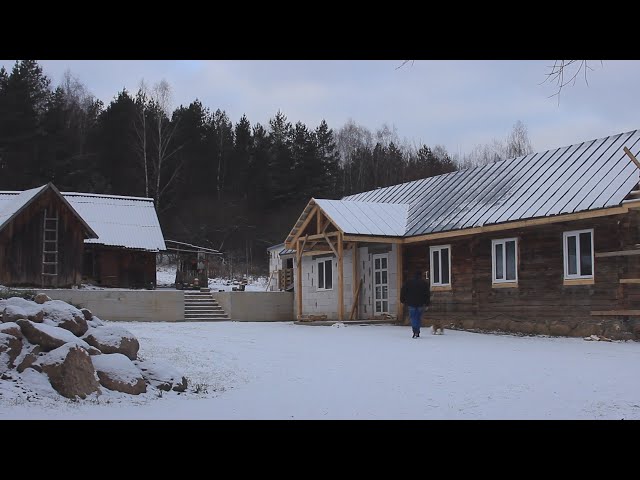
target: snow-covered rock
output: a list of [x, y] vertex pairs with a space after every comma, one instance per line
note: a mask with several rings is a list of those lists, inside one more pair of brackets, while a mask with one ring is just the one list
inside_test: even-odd
[[43, 304], [44, 318], [44, 323], [66, 329], [79, 337], [85, 334], [88, 328], [87, 322], [83, 313], [79, 309], [60, 300], [51, 300]]
[[88, 349], [88, 343], [77, 337], [67, 330], [54, 326], [43, 324], [37, 324], [27, 320], [21, 319], [16, 322], [20, 327], [22, 333], [27, 340], [33, 344], [40, 345], [45, 352], [56, 349], [67, 343], [80, 346]]
[[168, 391], [172, 389], [179, 392], [186, 390], [187, 386], [187, 379], [183, 376], [168, 363], [160, 361], [143, 360], [139, 360], [133, 362], [141, 371], [144, 378], [149, 384], [158, 388], [161, 390]]
[[97, 348], [104, 354], [119, 353], [123, 354], [131, 360], [135, 360], [139, 349], [139, 342], [131, 332], [121, 327], [111, 325], [94, 328], [90, 328], [86, 334], [82, 337], [88, 344]]
[[41, 371], [47, 375], [52, 386], [57, 392], [68, 398], [73, 398], [77, 396], [83, 399], [88, 395], [95, 392], [100, 392], [99, 384], [91, 358], [87, 351], [75, 344], [69, 343], [51, 351], [37, 360], [33, 365], [40, 367]]
[[42, 348], [40, 346], [36, 345], [25, 355], [21, 358], [23, 359], [16, 363], [18, 363], [16, 370], [20, 373], [24, 372], [30, 366], [38, 359], [38, 355], [42, 352]]
[[22, 348], [22, 343], [21, 339], [9, 334], [5, 333], [0, 333], [0, 353], [6, 353], [6, 360], [8, 368], [14, 368], [14, 362], [21, 352]]
[[[31, 304], [26, 308], [18, 304], [7, 303], [4, 307], [0, 304], [0, 311], [2, 311], [2, 322], [6, 323], [10, 322], [14, 322], [19, 319], [28, 319], [35, 322], [40, 323], [43, 321], [44, 314], [41, 308], [36, 304], [20, 298], [14, 297], [7, 300], [6, 302], [13, 300], [20, 300]], [[32, 305], [36, 305], [35, 309]]]
[[84, 316], [85, 320], [89, 321], [92, 320], [93, 316], [92, 312], [86, 308], [85, 308], [80, 309], [80, 310]]
[[9, 322], [5, 323], [0, 323], [0, 333], [4, 333], [15, 336], [16, 337], [20, 339], [24, 338], [23, 337], [20, 329], [18, 325], [14, 322]]
[[105, 325], [103, 321], [98, 318], [98, 317], [94, 315], [91, 320], [88, 320], [87, 323], [90, 327], [96, 327], [103, 326]]
[[105, 354], [91, 357], [95, 369], [102, 386], [108, 389], [130, 394], [137, 395], [146, 392], [146, 384], [140, 370], [133, 364], [131, 360], [124, 355], [119, 353]]

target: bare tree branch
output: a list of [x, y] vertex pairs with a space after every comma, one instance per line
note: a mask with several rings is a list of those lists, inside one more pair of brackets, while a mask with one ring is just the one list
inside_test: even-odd
[[[566, 86], [570, 84], [575, 85], [577, 78], [582, 71], [584, 75], [585, 82], [588, 86], [588, 79], [587, 77], [588, 71], [593, 71], [593, 68], [589, 64], [589, 60], [556, 60], [553, 65], [548, 67], [549, 69], [545, 79], [542, 83], [548, 82], [551, 83], [555, 83], [558, 88], [557, 92], [548, 97], [558, 96], [558, 104], [561, 91]], [[600, 61], [601, 65], [604, 62]]]

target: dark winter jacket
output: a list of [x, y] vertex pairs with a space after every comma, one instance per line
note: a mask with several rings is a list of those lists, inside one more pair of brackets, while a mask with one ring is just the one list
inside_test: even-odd
[[412, 307], [418, 307], [428, 305], [430, 304], [430, 292], [429, 283], [421, 278], [412, 278], [403, 285], [401, 289], [400, 299], [401, 303], [405, 304]]

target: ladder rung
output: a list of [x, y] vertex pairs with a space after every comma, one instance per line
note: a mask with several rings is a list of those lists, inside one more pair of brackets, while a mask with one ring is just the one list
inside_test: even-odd
[[47, 251], [43, 250], [43, 254], [56, 254], [58, 253], [57, 249], [56, 251]]
[[58, 241], [54, 239], [45, 239], [44, 242], [52, 243], [56, 243]]
[[59, 274], [55, 273], [44, 273], [43, 271], [42, 275], [45, 276], [56, 276]]
[[57, 229], [48, 229], [46, 227], [44, 231], [47, 232], [57, 232]]
[[44, 266], [45, 265], [57, 265], [58, 262], [42, 262]]

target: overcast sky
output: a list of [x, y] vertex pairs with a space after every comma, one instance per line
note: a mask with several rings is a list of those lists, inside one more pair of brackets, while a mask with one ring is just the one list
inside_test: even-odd
[[[504, 138], [518, 119], [528, 127], [534, 149], [538, 151], [636, 129], [640, 123], [635, 117], [640, 110], [640, 95], [638, 84], [640, 61], [592, 61], [587, 86], [582, 75], [572, 87], [565, 87], [559, 97], [548, 98], [558, 90], [555, 85], [544, 81], [551, 61], [416, 61], [400, 68], [402, 60], [390, 61], [292, 61], [224, 61], [44, 60], [39, 62], [55, 86], [60, 82], [67, 68], [107, 105], [123, 86], [134, 93], [142, 78], [150, 85], [164, 78], [173, 86], [174, 106], [187, 105], [196, 98], [212, 110], [224, 109], [234, 123], [245, 113], [252, 124], [259, 122], [264, 125], [279, 109], [294, 123], [299, 120], [313, 129], [324, 118], [336, 131], [350, 118], [374, 131], [386, 123], [397, 128], [399, 137], [429, 145], [444, 144], [451, 153], [465, 153], [479, 143], [488, 143], [494, 138]], [[0, 61], [9, 71], [15, 61]]]

